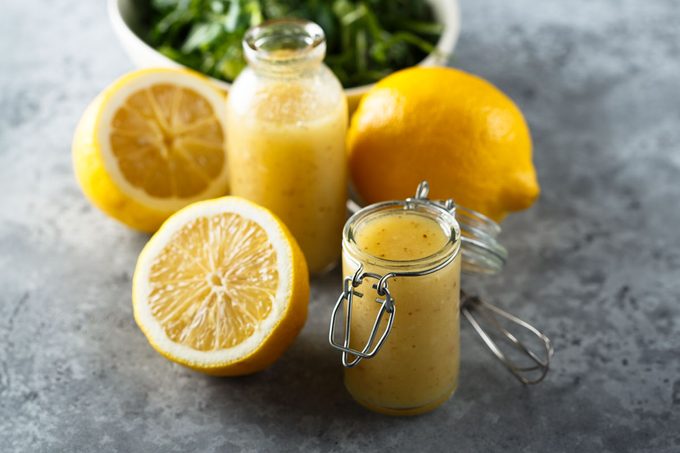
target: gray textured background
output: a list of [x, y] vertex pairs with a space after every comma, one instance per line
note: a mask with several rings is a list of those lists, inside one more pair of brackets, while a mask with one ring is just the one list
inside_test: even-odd
[[338, 273], [314, 282], [309, 323], [291, 350], [272, 369], [252, 377], [224, 380], [195, 374], [160, 358], [148, 345], [132, 319], [130, 299], [131, 271], [146, 237], [114, 223], [88, 205], [76, 186], [70, 165], [70, 141], [74, 127], [87, 102], [118, 75], [132, 68], [109, 28], [103, 2], [2, 0], [0, 11], [0, 445], [1, 451], [370, 451], [385, 450], [414, 451], [680, 451], [680, 237], [680, 1], [573, 1], [463, 0], [463, 30], [454, 64], [488, 78], [515, 99], [528, 117], [535, 141], [535, 159], [544, 193], [535, 208], [507, 220], [503, 237], [512, 257], [503, 276], [464, 282], [538, 324], [555, 340], [554, 370], [540, 387], [520, 387], [464, 328], [461, 384], [457, 396], [434, 414], [398, 420], [369, 413], [354, 404], [343, 389], [338, 356], [325, 345], [327, 313], [341, 281]]

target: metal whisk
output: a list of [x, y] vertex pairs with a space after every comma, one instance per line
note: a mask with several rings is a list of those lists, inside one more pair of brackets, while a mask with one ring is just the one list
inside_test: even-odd
[[[484, 342], [489, 349], [522, 384], [537, 384], [543, 380], [549, 370], [550, 360], [554, 352], [550, 339], [543, 333], [527, 322], [495, 306], [481, 300], [478, 296], [470, 295], [461, 290], [461, 312]], [[528, 357], [533, 365], [525, 366], [520, 365], [503, 352], [498, 345], [481, 325], [480, 318], [502, 335], [509, 344], [520, 353]], [[532, 351], [511, 332], [501, 325], [499, 317], [507, 320], [525, 329], [538, 338], [542, 345], [542, 349], [538, 354]]]

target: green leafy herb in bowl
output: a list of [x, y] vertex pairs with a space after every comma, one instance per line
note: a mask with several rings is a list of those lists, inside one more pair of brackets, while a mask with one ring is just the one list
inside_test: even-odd
[[435, 50], [444, 26], [437, 21], [431, 3], [421, 0], [149, 0], [142, 17], [147, 31], [146, 40], [161, 53], [172, 60], [223, 81], [231, 82], [245, 65], [242, 53], [241, 41], [246, 30], [268, 19], [295, 17], [311, 20], [321, 25], [326, 34], [328, 48], [326, 62], [346, 88], [373, 83], [396, 70], [417, 64]]

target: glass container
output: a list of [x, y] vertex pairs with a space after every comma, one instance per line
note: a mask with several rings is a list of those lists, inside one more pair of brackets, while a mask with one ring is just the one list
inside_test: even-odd
[[273, 211], [288, 227], [300, 245], [312, 273], [320, 273], [335, 265], [340, 255], [340, 237], [346, 216], [347, 170], [345, 143], [348, 116], [346, 99], [340, 82], [323, 63], [326, 48], [323, 30], [312, 22], [288, 19], [266, 22], [249, 30], [244, 37], [243, 46], [248, 65], [234, 81], [227, 100], [228, 148], [231, 193], [251, 200]]
[[461, 257], [461, 232], [454, 214], [441, 205], [416, 199], [375, 204], [360, 211], [347, 222], [343, 234], [343, 273], [345, 277], [345, 295], [354, 300], [345, 307], [347, 326], [351, 325], [351, 337], [347, 338], [349, 345], [358, 354], [343, 354], [346, 387], [356, 401], [372, 410], [393, 415], [411, 415], [429, 411], [449, 399], [457, 388], [459, 368], [459, 312]]

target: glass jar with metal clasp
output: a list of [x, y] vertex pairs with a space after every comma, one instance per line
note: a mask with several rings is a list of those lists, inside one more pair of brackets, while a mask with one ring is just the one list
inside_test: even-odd
[[[356, 401], [372, 410], [393, 415], [412, 415], [430, 411], [449, 399], [457, 389], [460, 357], [459, 317], [461, 312], [494, 354], [522, 382], [527, 384], [540, 382], [548, 371], [552, 348], [548, 338], [531, 325], [496, 307], [461, 291], [461, 269], [477, 273], [494, 273], [503, 268], [507, 254], [496, 238], [500, 230], [496, 224], [479, 213], [455, 206], [452, 200], [429, 201], [427, 181], [419, 185], [415, 197], [404, 200], [379, 203], [358, 210], [346, 223], [343, 233], [343, 289], [332, 311], [329, 330], [329, 344], [342, 352], [342, 363], [345, 368], [345, 386]], [[525, 329], [539, 340], [540, 353], [535, 353], [498, 321], [503, 320]], [[531, 363], [524, 365], [502, 350], [489, 331], [490, 325]]]

